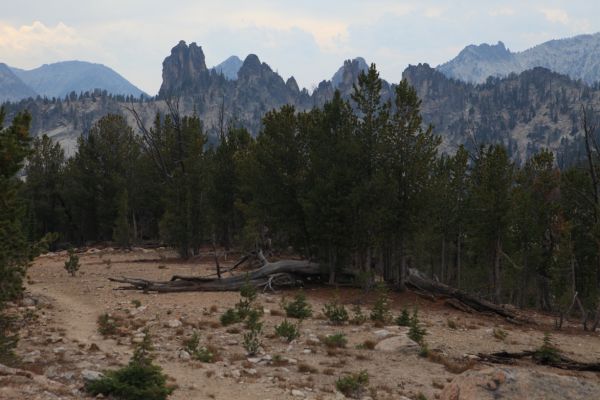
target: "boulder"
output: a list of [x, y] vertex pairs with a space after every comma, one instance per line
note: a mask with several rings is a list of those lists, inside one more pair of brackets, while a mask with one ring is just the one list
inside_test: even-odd
[[417, 353], [421, 347], [417, 343], [412, 340], [406, 335], [399, 335], [386, 338], [381, 341], [375, 346], [375, 350], [387, 352]]
[[596, 398], [600, 392], [600, 383], [596, 380], [587, 380], [579, 377], [559, 375], [555, 373], [515, 367], [507, 368], [488, 368], [481, 370], [469, 370], [458, 376], [444, 388], [440, 396], [440, 400], [466, 400], [470, 399], [487, 400], [493, 400], [501, 398], [510, 399], [533, 399], [556, 400], [568, 399], [573, 400], [585, 400]]
[[81, 372], [81, 375], [84, 380], [89, 382], [94, 381], [101, 379], [104, 375], [100, 372], [86, 369]]

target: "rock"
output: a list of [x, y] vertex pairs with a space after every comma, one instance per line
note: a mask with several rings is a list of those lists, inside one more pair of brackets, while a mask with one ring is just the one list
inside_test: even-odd
[[169, 320], [166, 324], [167, 327], [172, 328], [178, 328], [182, 326], [182, 322], [180, 320], [176, 319], [171, 319], [173, 320]]
[[261, 357], [251, 357], [247, 359], [249, 362], [254, 364], [258, 363], [263, 360], [262, 359]]
[[454, 378], [452, 382], [445, 387], [440, 396], [440, 400], [464, 400], [468, 399], [491, 400], [502, 398], [511, 399], [534, 399], [557, 400], [563, 399], [582, 400], [597, 398], [597, 394], [600, 390], [600, 382], [581, 377], [565, 376], [547, 372], [515, 367], [505, 368], [488, 368], [481, 370], [469, 370]]
[[191, 360], [191, 356], [187, 351], [183, 350], [181, 350], [178, 355], [179, 359], [180, 359], [183, 361], [187, 361]]
[[105, 376], [100, 372], [86, 369], [81, 372], [81, 375], [84, 380], [89, 382], [94, 381], [101, 379], [101, 378]]
[[27, 353], [24, 357], [23, 355], [22, 361], [25, 363], [36, 363], [40, 360], [41, 356], [41, 352], [39, 350], [35, 350], [29, 353]]
[[291, 392], [292, 396], [297, 397], [305, 397], [305, 393], [303, 391], [295, 389], [294, 388]]
[[419, 345], [405, 335], [400, 335], [398, 336], [393, 336], [385, 339], [381, 341], [375, 346], [375, 350], [387, 352], [417, 353], [419, 350]]
[[389, 331], [385, 329], [381, 329], [373, 332], [377, 339], [384, 339], [390, 336], [392, 336], [392, 333]]

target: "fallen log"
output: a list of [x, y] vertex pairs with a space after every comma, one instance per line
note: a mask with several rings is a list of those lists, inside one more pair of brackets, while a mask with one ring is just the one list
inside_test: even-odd
[[493, 353], [481, 353], [477, 354], [480, 360], [500, 364], [514, 364], [515, 360], [528, 359], [539, 365], [545, 365], [566, 370], [581, 371], [600, 372], [600, 363], [590, 363], [580, 362], [561, 355], [556, 355], [556, 359], [551, 359], [540, 357], [537, 351], [527, 350], [529, 351], [515, 352], [507, 352], [505, 351]]
[[298, 281], [310, 280], [321, 275], [319, 264], [303, 260], [282, 260], [274, 262], [266, 262], [258, 269], [247, 273], [220, 279], [201, 277], [174, 276], [168, 281], [153, 281], [137, 278], [109, 278], [110, 281], [131, 285], [120, 289], [142, 290], [146, 292], [157, 292], [161, 293], [170, 292], [205, 291], [237, 291], [247, 282], [257, 287], [270, 288], [294, 285]]
[[[284, 260], [269, 262], [262, 253], [258, 252], [257, 257], [263, 265], [255, 270], [247, 273], [219, 279], [212, 277], [194, 277], [174, 275], [169, 281], [152, 281], [144, 279], [123, 277], [117, 278], [108, 278], [112, 281], [126, 284], [129, 286], [119, 288], [125, 290], [142, 290], [146, 292], [157, 292], [161, 293], [172, 292], [207, 291], [238, 291], [246, 281], [258, 288], [273, 290], [278, 287], [292, 286], [300, 282], [315, 281], [326, 275], [318, 263], [305, 260]], [[409, 269], [406, 285], [420, 295], [434, 300], [438, 297], [451, 299], [451, 306], [466, 311], [474, 311], [499, 315], [515, 323], [521, 319], [513, 312], [501, 306], [479, 298], [447, 285], [430, 279], [415, 269]]]
[[415, 289], [421, 292], [426, 292], [436, 296], [454, 299], [450, 303], [453, 308], [468, 310], [474, 310], [481, 313], [492, 313], [507, 318], [510, 322], [517, 323], [523, 319], [510, 310], [502, 306], [470, 294], [440, 282], [431, 279], [427, 277], [419, 271], [411, 268], [406, 281], [406, 285], [410, 288]]

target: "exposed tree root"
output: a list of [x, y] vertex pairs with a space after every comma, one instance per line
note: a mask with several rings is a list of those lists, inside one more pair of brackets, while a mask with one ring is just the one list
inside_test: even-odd
[[514, 364], [516, 360], [525, 359], [529, 359], [535, 363], [541, 365], [545, 365], [566, 370], [600, 372], [600, 363], [587, 363], [576, 361], [558, 354], [555, 360], [550, 360], [539, 357], [537, 351], [526, 351], [511, 353], [512, 352], [501, 351], [503, 352], [489, 353], [481, 353], [477, 354], [480, 360], [500, 364]]

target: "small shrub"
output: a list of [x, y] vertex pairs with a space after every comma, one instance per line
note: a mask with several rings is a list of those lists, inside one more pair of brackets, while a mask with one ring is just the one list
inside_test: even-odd
[[370, 315], [370, 319], [375, 322], [381, 324], [386, 324], [391, 318], [388, 291], [387, 287], [383, 283], [378, 285], [377, 290], [377, 297], [374, 305]]
[[419, 351], [419, 356], [425, 358], [429, 357], [430, 351], [428, 346], [426, 342], [421, 342], [420, 348]]
[[367, 371], [363, 371], [340, 378], [336, 381], [336, 389], [346, 396], [357, 399], [361, 397], [366, 390], [369, 382], [369, 377]]
[[414, 341], [422, 345], [424, 338], [427, 333], [425, 328], [421, 327], [420, 322], [418, 318], [418, 310], [415, 308], [412, 316], [410, 320], [410, 328], [408, 333], [408, 337]]
[[240, 294], [241, 298], [239, 302], [235, 306], [235, 307], [242, 321], [250, 312], [252, 308], [252, 305], [255, 300], [257, 296], [256, 288], [250, 283], [247, 275], [245, 282], [240, 289]]
[[106, 269], [111, 269], [112, 265], [112, 261], [109, 257], [109, 259], [103, 259], [103, 263], [105, 264]]
[[407, 309], [403, 308], [401, 312], [401, 315], [397, 317], [395, 323], [399, 326], [405, 326], [405, 327], [410, 325], [410, 315]]
[[247, 351], [248, 355], [256, 355], [261, 345], [260, 336], [260, 332], [255, 330], [251, 330], [244, 335], [243, 340], [243, 345], [245, 350]]
[[323, 309], [323, 313], [333, 325], [341, 325], [348, 321], [349, 317], [348, 313], [343, 304], [339, 303], [337, 295], [332, 302], [325, 304]]
[[448, 328], [455, 330], [458, 329], [458, 325], [457, 325], [456, 321], [455, 321], [451, 319], [447, 319], [447, 324]]
[[367, 316], [363, 313], [361, 308], [360, 305], [356, 304], [357, 305], [354, 305], [352, 309], [353, 315], [350, 321], [351, 324], [356, 325], [361, 325], [365, 323], [367, 319]]
[[191, 338], [185, 341], [184, 344], [185, 350], [190, 353], [191, 357], [202, 362], [209, 363], [214, 362], [217, 354], [218, 353], [208, 346], [200, 346], [200, 335], [196, 332], [194, 332]]
[[507, 338], [508, 334], [507, 332], [499, 328], [494, 328], [493, 331], [493, 336], [497, 339], [503, 341]]
[[0, 363], [11, 366], [18, 360], [13, 350], [16, 348], [18, 341], [17, 329], [14, 317], [7, 315], [0, 309]]
[[72, 276], [74, 277], [76, 273], [79, 269], [80, 268], [79, 257], [75, 254], [73, 249], [69, 249], [68, 254], [69, 258], [65, 261], [64, 266], [65, 270]]
[[152, 348], [149, 334], [147, 332], [143, 342], [136, 347], [134, 354], [128, 365], [120, 369], [106, 372], [103, 378], [86, 383], [85, 390], [89, 393], [95, 396], [100, 395], [113, 397], [117, 399], [130, 400], [164, 400], [172, 393], [174, 389], [167, 386], [166, 382], [167, 378], [160, 367], [152, 363], [150, 352]]
[[290, 322], [286, 320], [275, 326], [275, 332], [277, 336], [284, 338], [288, 342], [290, 342], [299, 337], [300, 337], [299, 327]]
[[285, 304], [284, 307], [287, 317], [301, 319], [305, 319], [312, 316], [312, 308], [310, 304], [306, 300], [306, 296], [303, 292], [299, 292], [295, 297], [293, 301]]
[[227, 326], [236, 323], [240, 322], [242, 318], [240, 316], [236, 309], [227, 309], [225, 313], [221, 315], [220, 320], [220, 321], [223, 326]]
[[104, 313], [99, 316], [97, 320], [98, 330], [99, 333], [104, 336], [115, 335], [117, 330], [118, 325], [115, 319], [112, 318], [108, 313]]
[[308, 364], [304, 363], [299, 363], [298, 366], [298, 372], [303, 373], [307, 373], [311, 374], [319, 372], [318, 371], [316, 368]]
[[346, 347], [347, 343], [347, 339], [346, 336], [342, 333], [335, 333], [337, 334], [329, 335], [323, 338], [323, 342], [327, 347], [332, 348], [342, 348]]
[[262, 314], [259, 310], [255, 309], [253, 309], [248, 312], [246, 319], [246, 328], [250, 330], [253, 330], [262, 331], [262, 322], [260, 322], [260, 317], [261, 319]]
[[536, 349], [534, 354], [534, 358], [538, 360], [544, 364], [554, 363], [560, 361], [561, 358], [560, 351], [554, 344], [551, 337], [550, 333], [545, 333], [544, 336], [542, 345], [537, 349]]
[[137, 299], [133, 299], [131, 302], [134, 307], [138, 308], [142, 305], [141, 301]]
[[376, 342], [372, 340], [367, 339], [362, 343], [357, 346], [358, 349], [361, 349], [374, 350], [376, 345]]

